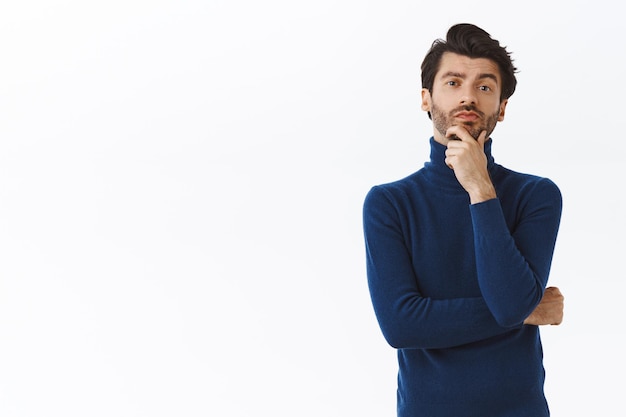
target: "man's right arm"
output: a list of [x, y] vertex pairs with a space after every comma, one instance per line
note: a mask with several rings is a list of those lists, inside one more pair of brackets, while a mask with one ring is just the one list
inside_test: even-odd
[[382, 189], [374, 187], [366, 198], [363, 209], [363, 218], [366, 249], [367, 273], [369, 289], [375, 313], [383, 334], [390, 345], [396, 348], [447, 348], [481, 340], [521, 327], [522, 323], [512, 327], [503, 327], [497, 323], [482, 297], [443, 299], [434, 299], [423, 296], [418, 288], [410, 254], [405, 243], [397, 210]]

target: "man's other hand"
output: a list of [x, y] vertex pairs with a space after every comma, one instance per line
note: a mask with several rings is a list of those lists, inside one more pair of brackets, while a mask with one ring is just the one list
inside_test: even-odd
[[564, 297], [557, 287], [548, 287], [545, 291], [542, 299], [540, 303], [530, 315], [529, 317], [525, 319], [524, 324], [531, 325], [558, 325], [562, 322], [564, 307]]

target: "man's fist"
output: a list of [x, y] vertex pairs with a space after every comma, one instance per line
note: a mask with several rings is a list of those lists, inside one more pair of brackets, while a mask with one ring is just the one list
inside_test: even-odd
[[562, 322], [564, 306], [564, 297], [557, 287], [547, 287], [540, 303], [524, 322], [524, 324], [533, 325], [558, 325]]

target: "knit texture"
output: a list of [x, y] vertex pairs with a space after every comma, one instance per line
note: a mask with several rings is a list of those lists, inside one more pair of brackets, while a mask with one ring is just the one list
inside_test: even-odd
[[492, 140], [485, 142], [489, 173], [496, 190], [497, 198], [470, 206], [468, 195], [444, 161], [446, 147], [431, 139], [431, 159], [417, 172], [401, 180], [372, 187], [365, 199], [363, 213], [368, 285], [376, 317], [386, 341], [397, 350], [399, 364], [397, 398], [398, 416], [403, 417], [497, 417], [540, 417], [550, 415], [543, 388], [545, 377], [539, 327], [522, 324], [540, 301], [547, 283], [561, 216], [562, 200], [558, 187], [549, 179], [515, 172], [495, 163], [491, 154]]

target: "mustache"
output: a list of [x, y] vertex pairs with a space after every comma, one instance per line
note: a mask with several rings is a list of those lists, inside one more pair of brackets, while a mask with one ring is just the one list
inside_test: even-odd
[[479, 110], [473, 105], [464, 105], [458, 107], [454, 109], [450, 112], [450, 115], [453, 115], [459, 112], [464, 111], [469, 111], [473, 112], [477, 114], [482, 118], [484, 117], [484, 113]]

